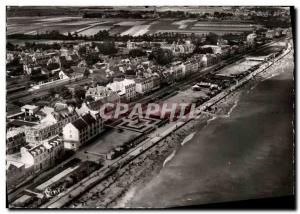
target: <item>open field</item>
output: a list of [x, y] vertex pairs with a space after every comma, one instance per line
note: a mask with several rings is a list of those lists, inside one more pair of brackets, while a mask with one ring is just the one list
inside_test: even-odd
[[57, 30], [65, 34], [69, 32], [73, 33], [77, 32], [83, 35], [91, 36], [101, 30], [109, 30], [112, 35], [116, 34], [136, 36], [147, 34], [152, 34], [160, 32], [174, 32], [190, 34], [190, 33], [205, 34], [211, 32], [219, 34], [232, 33], [238, 33], [249, 32], [255, 29], [257, 26], [249, 23], [231, 22], [227, 23], [209, 22], [200, 22], [194, 19], [184, 19], [180, 20], [172, 19], [150, 19], [146, 20], [136, 19], [112, 19], [91, 18], [71, 17], [47, 17], [45, 16], [41, 17], [15, 17], [7, 19], [7, 35], [21, 33], [29, 34], [44, 33], [47, 31]]
[[190, 22], [191, 23], [198, 21], [197, 20], [191, 19], [188, 20], [182, 20], [174, 22], [173, 21], [173, 25], [179, 25], [178, 29], [179, 28], [180, 29], [184, 29], [188, 27]]
[[136, 36], [143, 35], [148, 32], [148, 30], [150, 26], [151, 25], [137, 25], [130, 28], [130, 29], [120, 34], [123, 36], [124, 35], [129, 35]]

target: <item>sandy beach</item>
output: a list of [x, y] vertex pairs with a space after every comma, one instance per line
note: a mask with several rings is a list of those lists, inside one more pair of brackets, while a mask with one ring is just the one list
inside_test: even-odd
[[[192, 120], [155, 146], [148, 150], [130, 163], [119, 170], [115, 174], [99, 184], [68, 205], [68, 207], [83, 208], [92, 208], [96, 207], [103, 208], [120, 208], [133, 207], [128, 204], [136, 195], [136, 191], [143, 187], [156, 176], [157, 176], [162, 168], [172, 160], [178, 150], [195, 137], [195, 130], [199, 131], [207, 125], [211, 121], [219, 117], [225, 118], [229, 118], [231, 113], [238, 104], [238, 101], [242, 93], [246, 93], [254, 88], [261, 81], [270, 77], [274, 76], [274, 73], [268, 72], [264, 72], [244, 86], [227, 96], [227, 97], [216, 104], [209, 113], [214, 114], [214, 116], [203, 114], [196, 120]], [[280, 73], [278, 70], [275, 74]]]

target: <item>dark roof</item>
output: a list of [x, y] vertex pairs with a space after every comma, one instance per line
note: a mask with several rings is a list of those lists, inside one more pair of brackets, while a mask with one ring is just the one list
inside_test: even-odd
[[99, 111], [101, 107], [104, 103], [100, 100], [95, 101], [91, 102], [88, 104], [88, 106], [91, 110], [98, 111]]
[[95, 123], [96, 121], [90, 114], [86, 114], [82, 116], [82, 119], [89, 125]]
[[86, 122], [80, 118], [77, 119], [71, 123], [79, 130], [81, 130], [87, 127], [88, 126]]
[[72, 61], [78, 61], [79, 59], [78, 55], [74, 54], [72, 54], [71, 56], [70, 54]]
[[87, 69], [84, 67], [71, 66], [71, 69], [76, 73], [85, 73], [83, 72]]

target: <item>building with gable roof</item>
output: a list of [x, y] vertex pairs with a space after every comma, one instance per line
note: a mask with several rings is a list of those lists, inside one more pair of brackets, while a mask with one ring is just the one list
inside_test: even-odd
[[108, 88], [101, 86], [96, 85], [98, 86], [94, 87], [91, 87], [87, 90], [86, 95], [87, 98], [88, 96], [92, 97], [95, 101], [100, 100], [104, 103], [116, 103], [120, 102], [120, 97], [117, 92], [114, 91]]
[[73, 150], [77, 150], [83, 145], [98, 135], [103, 131], [103, 125], [102, 120], [100, 116], [94, 117], [89, 113], [81, 116], [76, 120], [67, 124], [63, 129], [63, 133], [64, 145], [66, 149]]

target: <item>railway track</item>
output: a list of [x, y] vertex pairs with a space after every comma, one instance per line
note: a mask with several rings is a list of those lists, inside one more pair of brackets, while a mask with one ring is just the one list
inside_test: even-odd
[[[200, 71], [198, 73], [194, 73], [193, 76], [186, 80], [179, 82], [178, 82], [171, 86], [173, 87], [163, 88], [156, 92], [148, 96], [137, 101], [143, 104], [146, 104], [156, 98], [162, 96], [166, 93], [171, 93], [180, 90], [182, 87], [198, 82], [200, 78], [207, 74], [211, 72], [215, 73], [219, 72], [214, 70], [220, 64], [213, 66]], [[247, 55], [248, 54], [253, 52], [257, 52], [261, 51], [266, 48], [272, 44], [273, 44], [279, 41], [275, 41], [270, 43], [269, 43], [253, 51], [233, 57], [230, 58], [220, 63], [222, 63], [226, 66], [231, 64], [241, 59]], [[60, 200], [60, 198], [56, 198], [58, 199], [52, 201], [51, 203], [47, 203], [47, 205], [49, 205], [54, 204]], [[12, 194], [16, 192], [20, 192], [19, 188], [11, 193]], [[46, 208], [48, 206], [44, 205], [43, 204], [42, 208]], [[19, 187], [23, 189], [22, 190], [26, 189], [26, 186], [23, 187]], [[91, 187], [88, 188], [92, 188], [92, 185]], [[136, 147], [139, 148], [141, 147]]]

